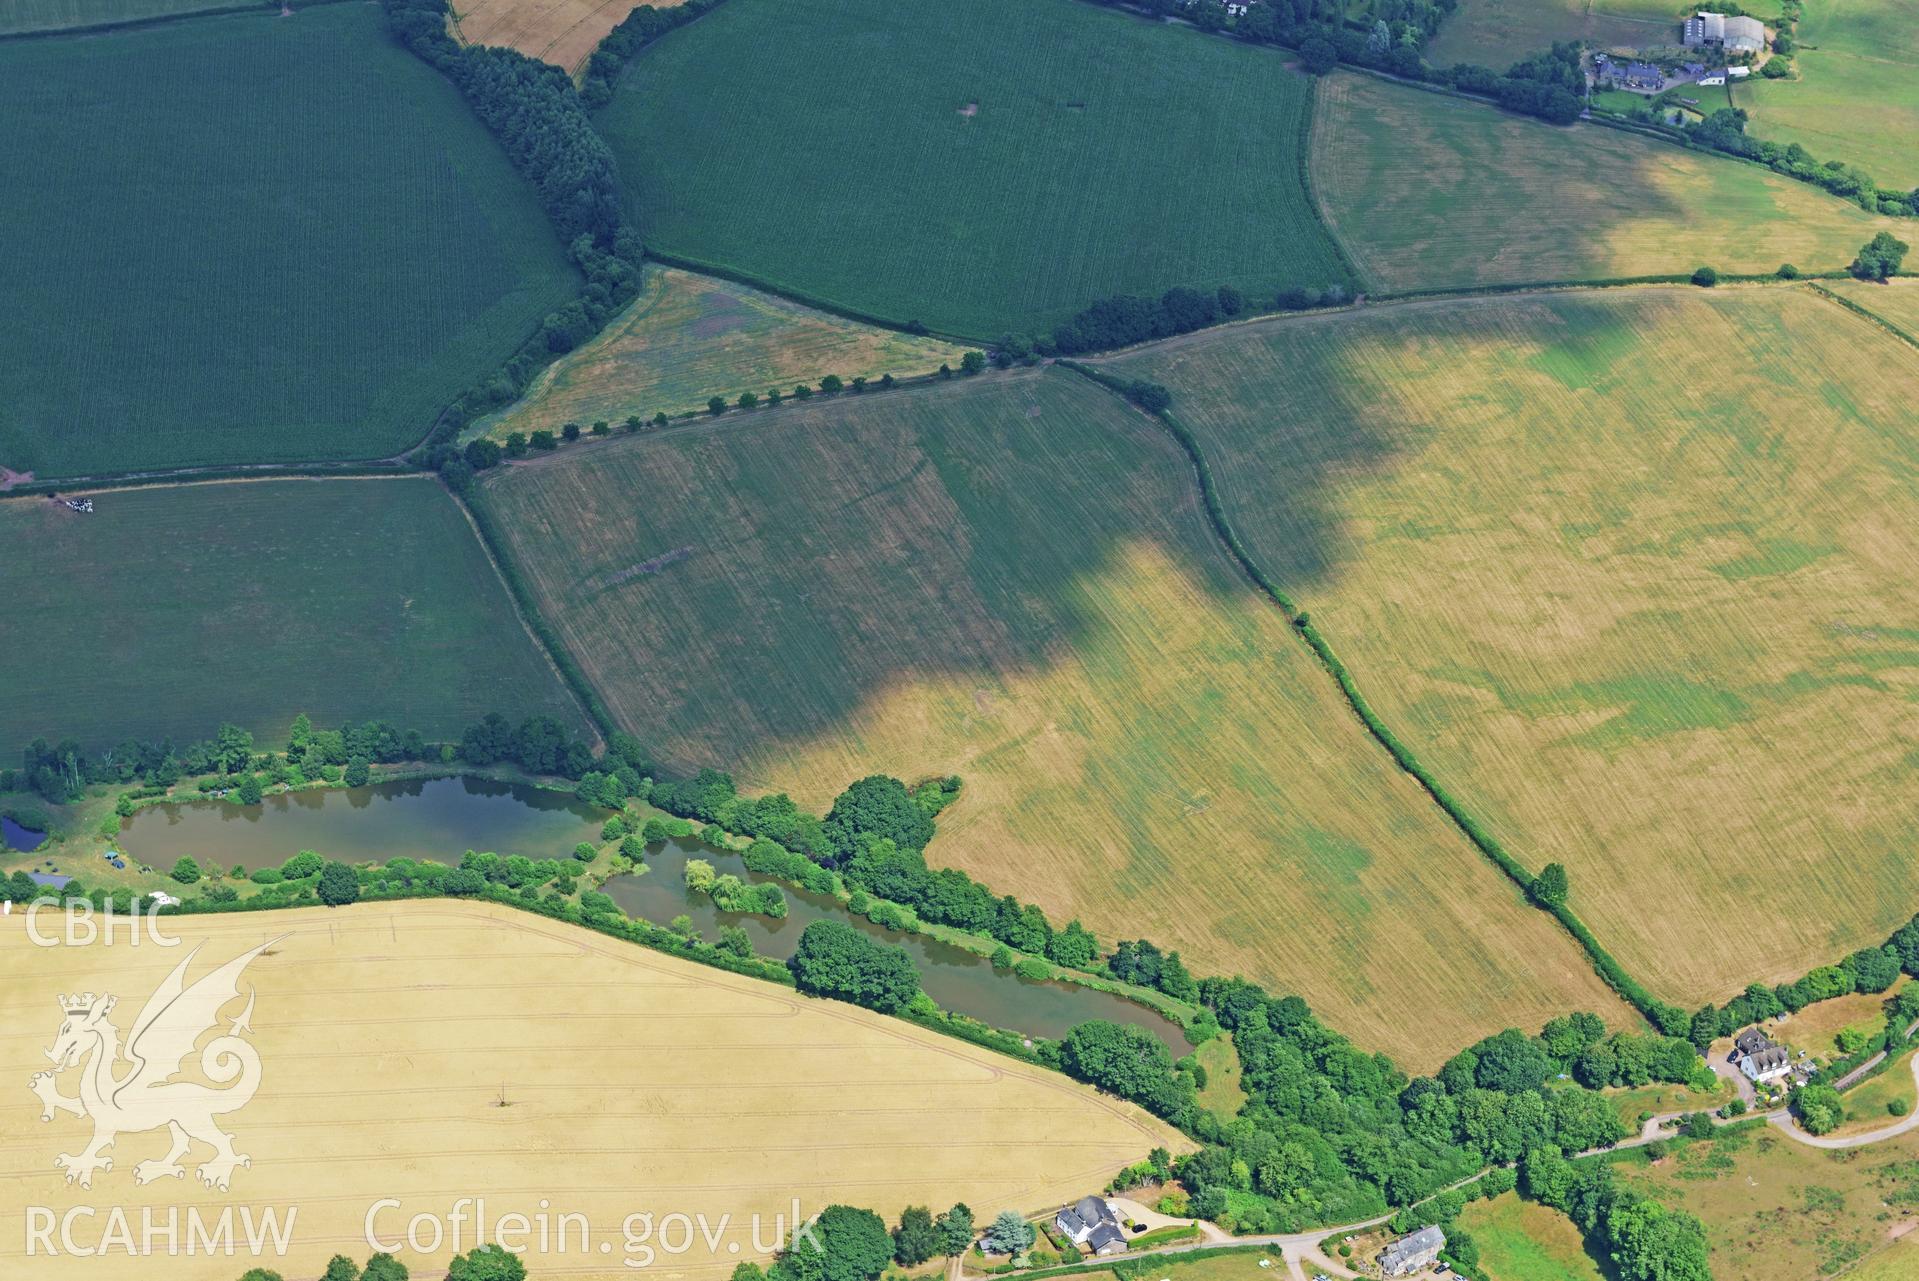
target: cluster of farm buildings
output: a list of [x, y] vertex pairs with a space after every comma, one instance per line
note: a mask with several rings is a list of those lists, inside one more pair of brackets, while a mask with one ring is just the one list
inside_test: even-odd
[[1594, 55], [1594, 80], [1601, 86], [1641, 93], [1656, 93], [1675, 85], [1692, 83], [1707, 87], [1720, 85], [1749, 76], [1751, 67], [1731, 60], [1763, 54], [1768, 44], [1764, 25], [1755, 18], [1697, 10], [1682, 26], [1682, 46], [1691, 51], [1712, 51], [1723, 58], [1714, 62], [1688, 61], [1671, 68], [1641, 59], [1615, 59], [1603, 53]]

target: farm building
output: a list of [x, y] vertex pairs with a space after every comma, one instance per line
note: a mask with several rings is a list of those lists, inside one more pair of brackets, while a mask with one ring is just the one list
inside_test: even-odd
[[1386, 1277], [1403, 1276], [1417, 1271], [1435, 1262], [1447, 1239], [1438, 1225], [1429, 1225], [1394, 1242], [1381, 1253], [1379, 1262], [1383, 1273]]
[[1684, 22], [1682, 40], [1686, 47], [1719, 46], [1730, 52], [1756, 53], [1762, 51], [1766, 44], [1764, 26], [1758, 19], [1701, 11]]
[[74, 879], [70, 876], [49, 873], [31, 872], [27, 876], [37, 886], [57, 891], [65, 889]]
[[1117, 1216], [1110, 1203], [1099, 1197], [1087, 1196], [1070, 1206], [1063, 1207], [1055, 1216], [1055, 1226], [1073, 1245], [1099, 1257], [1119, 1253], [1126, 1249], [1126, 1242]]

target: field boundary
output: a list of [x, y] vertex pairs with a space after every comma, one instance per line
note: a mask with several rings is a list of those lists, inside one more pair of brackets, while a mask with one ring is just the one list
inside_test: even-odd
[[69, 477], [21, 482], [0, 494], [0, 501], [20, 498], [43, 497], [62, 492], [90, 492], [199, 484], [294, 479], [314, 480], [388, 478], [430, 475], [401, 461], [400, 455], [383, 459], [344, 462], [336, 464], [316, 463], [212, 465], [207, 467]]
[[[1683, 1021], [1684, 1013], [1659, 1001], [1612, 957], [1574, 912], [1562, 904], [1540, 905], [1529, 894], [1533, 877], [1436, 778], [1374, 711], [1348, 670], [1306, 612], [1258, 566], [1231, 527], [1196, 436], [1167, 410], [1148, 414], [1170, 435], [1189, 459], [1212, 530], [1246, 578], [1286, 614], [1291, 625], [1338, 686], [1346, 702], [1367, 731], [1406, 774], [1413, 778], [1462, 834], [1513, 883], [1526, 901], [1545, 908], [1582, 947], [1600, 978], [1654, 1027], [1665, 1030], [1660, 1014], [1669, 1010]], [[1077, 361], [1061, 360], [1056, 363], [1125, 399], [1118, 380], [1110, 374]]]
[[1360, 269], [1345, 244], [1319, 193], [1318, 187], [1313, 178], [1311, 161], [1314, 150], [1315, 127], [1319, 119], [1319, 96], [1322, 78], [1301, 72], [1307, 79], [1306, 106], [1302, 113], [1296, 141], [1296, 163], [1299, 179], [1306, 195], [1308, 204], [1333, 247], [1336, 255], [1349, 277], [1360, 290], [1367, 290], [1373, 282]]
[[1859, 316], [1915, 350], [1919, 350], [1919, 338], [1898, 325], [1856, 301], [1834, 292], [1813, 281], [1810, 286], [1812, 292]]
[[789, 286], [772, 283], [748, 273], [728, 266], [661, 252], [648, 246], [645, 256], [647, 260], [684, 271], [711, 276], [765, 292], [857, 323], [881, 328], [910, 337], [927, 337], [980, 346], [991, 346], [990, 341], [974, 335], [965, 335], [921, 327], [916, 331], [912, 326], [914, 322], [901, 322], [884, 318], [820, 298]]
[[490, 513], [479, 504], [449, 490], [450, 495], [466, 516], [490, 562], [507, 588], [521, 621], [585, 713], [602, 750], [618, 726], [595, 689], [534, 604], [531, 592], [517, 568], [504, 556], [502, 539]]
[[[252, 14], [276, 19], [282, 15], [265, 0], [212, 0], [207, 6], [168, 14], [158, 14], [147, 17], [37, 30], [0, 33], [0, 43], [48, 39], [74, 35], [95, 35], [148, 28], [204, 18]], [[351, 3], [355, 0], [300, 0], [295, 16], [300, 10], [334, 4]]]

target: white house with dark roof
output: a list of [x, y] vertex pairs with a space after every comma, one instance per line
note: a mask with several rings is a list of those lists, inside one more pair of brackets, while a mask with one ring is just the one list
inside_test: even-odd
[[1059, 1232], [1076, 1247], [1089, 1254], [1103, 1256], [1122, 1252], [1128, 1247], [1117, 1215], [1110, 1203], [1099, 1197], [1088, 1196], [1071, 1205], [1063, 1207], [1055, 1216], [1055, 1225]]
[[1735, 1036], [1734, 1060], [1739, 1072], [1755, 1083], [1771, 1081], [1789, 1074], [1791, 1070], [1790, 1053], [1756, 1028], [1750, 1028]]
[[1397, 1240], [1387, 1247], [1379, 1257], [1382, 1273], [1388, 1277], [1405, 1276], [1419, 1271], [1435, 1262], [1446, 1241], [1443, 1231], [1436, 1225], [1429, 1225]]

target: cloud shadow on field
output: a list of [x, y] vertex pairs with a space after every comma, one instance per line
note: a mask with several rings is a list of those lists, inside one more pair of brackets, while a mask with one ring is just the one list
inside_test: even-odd
[[[787, 406], [655, 438], [624, 441], [510, 470], [483, 487], [565, 641], [624, 726], [641, 735], [676, 770], [716, 763], [750, 777], [784, 752], [846, 735], [863, 710], [906, 687], [976, 684], [987, 702], [1005, 682], [1073, 664], [1112, 630], [1111, 600], [1142, 553], [1156, 556], [1222, 608], [1246, 609], [1259, 599], [1215, 540], [1184, 457], [1157, 425], [1103, 389], [1064, 370], [1045, 370], [823, 405]], [[1339, 556], [1338, 517], [1321, 498], [1318, 470], [1388, 466], [1387, 439], [1358, 422], [1316, 441], [1312, 466], [1287, 469], [1269, 500], [1293, 513], [1296, 545], [1285, 570], [1326, 572]]]

